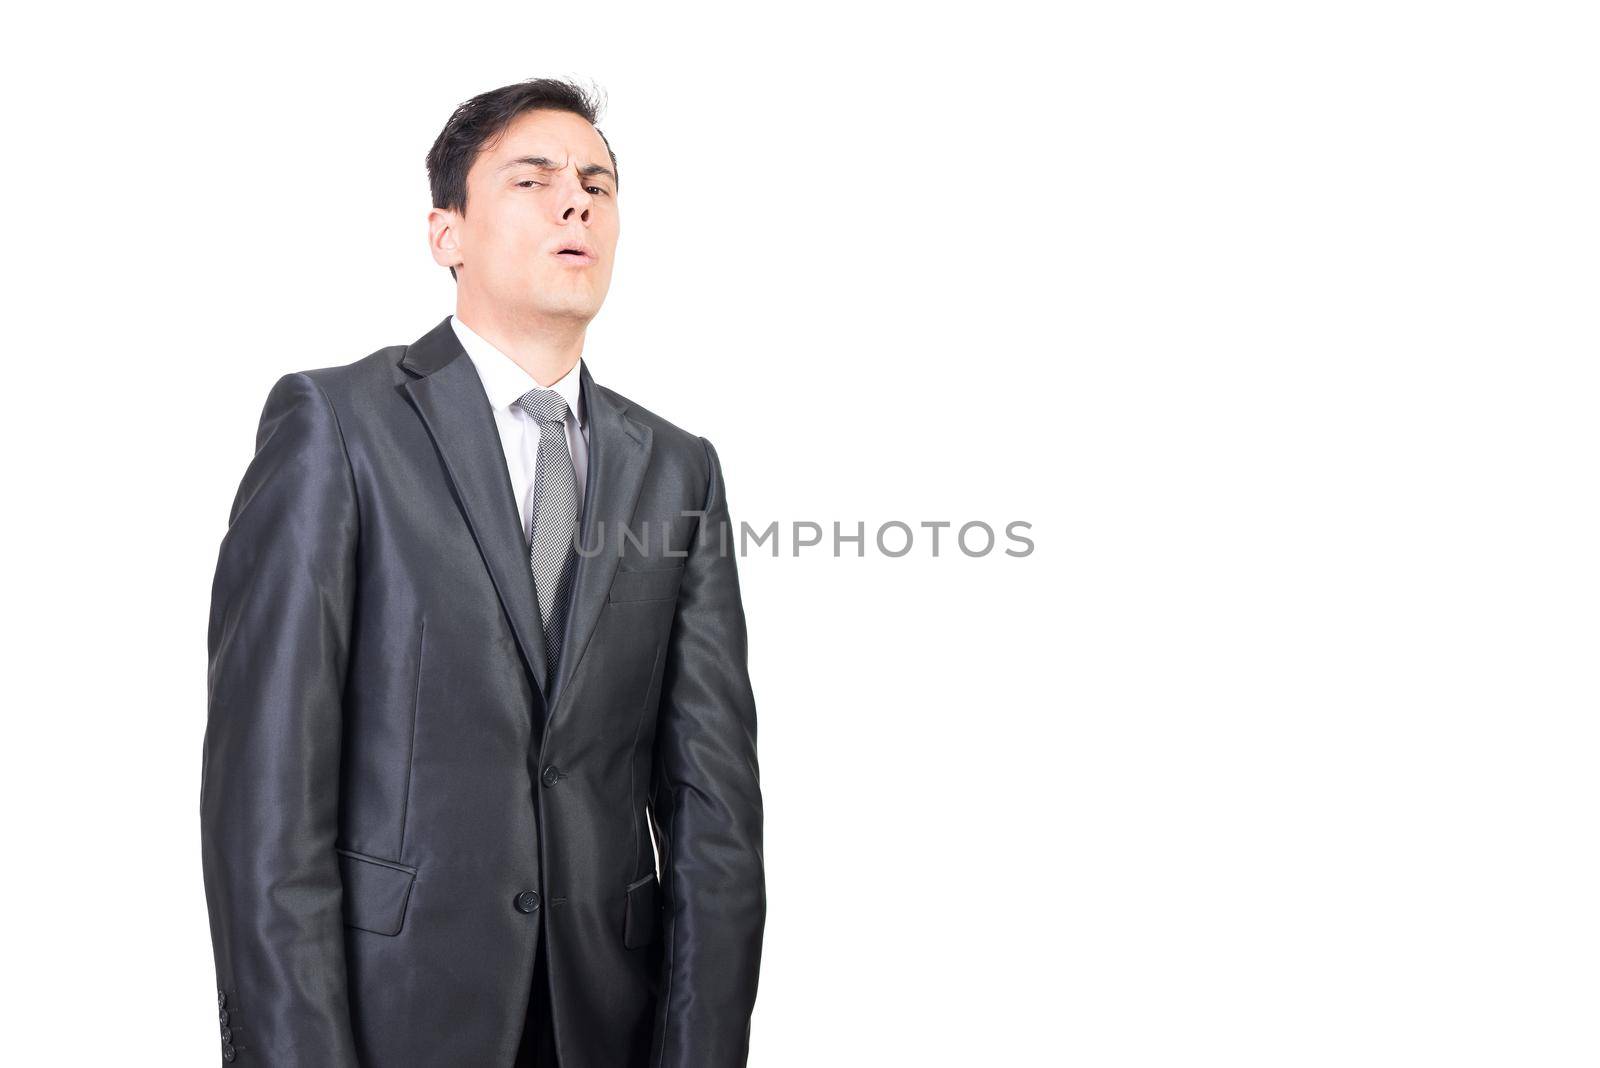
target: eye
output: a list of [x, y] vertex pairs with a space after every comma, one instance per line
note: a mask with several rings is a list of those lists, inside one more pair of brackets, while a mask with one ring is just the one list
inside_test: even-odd
[[525, 179], [514, 183], [518, 186], [539, 185], [543, 184], [531, 179]]
[[609, 195], [608, 191], [605, 188], [597, 186], [592, 186], [588, 189], [600, 195]]

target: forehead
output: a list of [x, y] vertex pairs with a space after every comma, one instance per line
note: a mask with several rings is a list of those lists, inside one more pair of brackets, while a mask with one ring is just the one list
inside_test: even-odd
[[580, 116], [569, 112], [540, 109], [523, 113], [513, 120], [498, 139], [484, 146], [471, 168], [473, 176], [490, 176], [505, 163], [523, 156], [543, 156], [561, 165], [576, 163], [580, 166], [599, 164], [611, 169], [609, 153], [603, 140], [593, 126]]

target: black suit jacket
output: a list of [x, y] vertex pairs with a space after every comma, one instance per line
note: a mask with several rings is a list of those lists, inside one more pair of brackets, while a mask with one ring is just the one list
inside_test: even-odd
[[591, 448], [581, 542], [557, 679], [548, 674], [528, 551], [487, 396], [447, 317], [412, 345], [386, 348], [347, 365], [286, 374], [272, 387], [218, 557], [209, 618], [208, 712], [201, 785], [202, 852], [225, 1059], [240, 1065], [391, 1068], [511, 1066], [525, 1019], [539, 938], [546, 948], [554, 1033], [562, 1068], [718, 1068], [745, 1065], [766, 912], [756, 726], [732, 533], [718, 456], [710, 444], [580, 374]]

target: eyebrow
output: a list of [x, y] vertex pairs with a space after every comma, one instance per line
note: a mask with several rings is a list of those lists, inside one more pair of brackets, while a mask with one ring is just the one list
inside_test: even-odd
[[[542, 156], [521, 156], [508, 161], [497, 168], [497, 173], [523, 165], [533, 166], [542, 170], [555, 170], [560, 168], [553, 160]], [[579, 167], [579, 175], [586, 178], [601, 175], [609, 177], [614, 184], [617, 178], [612, 170], [602, 165], [590, 163]]]

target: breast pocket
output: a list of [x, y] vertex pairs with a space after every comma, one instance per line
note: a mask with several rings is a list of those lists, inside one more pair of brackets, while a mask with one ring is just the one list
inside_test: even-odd
[[658, 568], [631, 570], [618, 568], [608, 595], [610, 603], [631, 603], [670, 600], [676, 597], [685, 567], [681, 564]]

